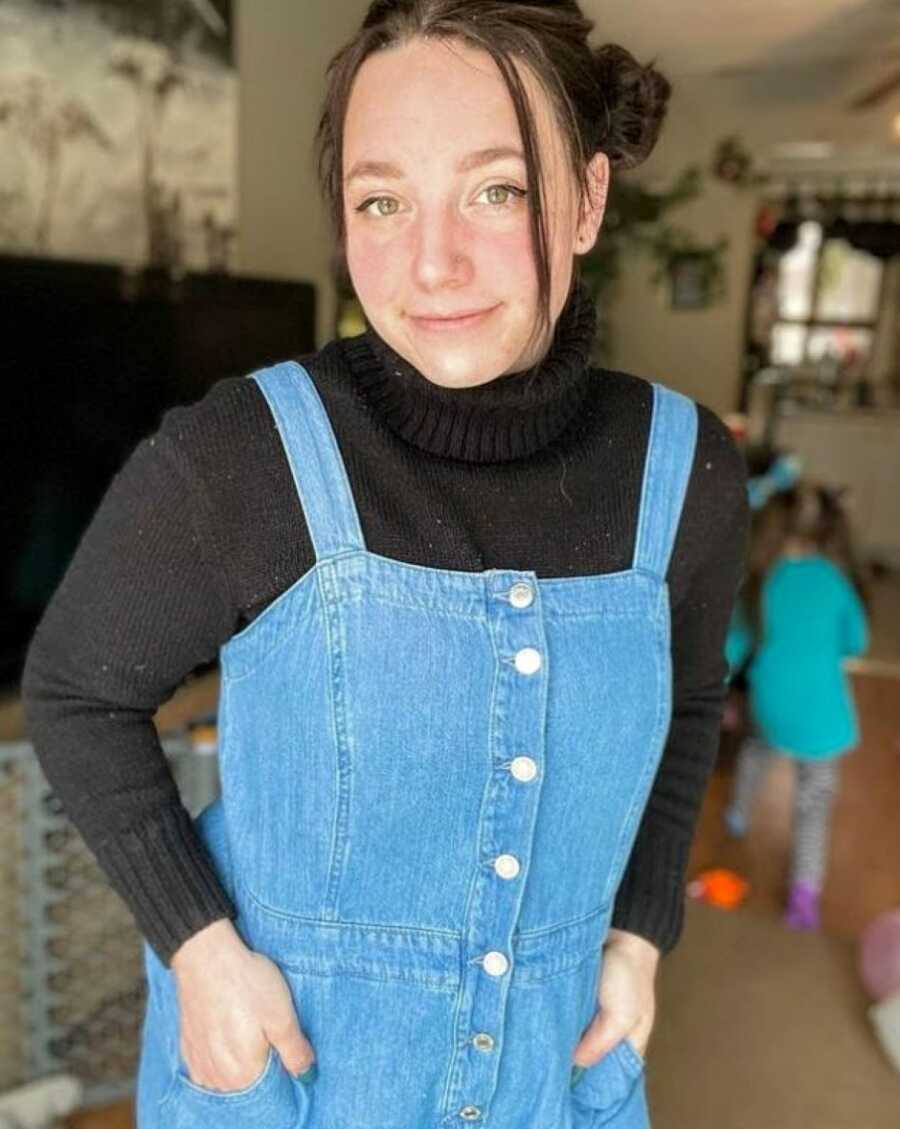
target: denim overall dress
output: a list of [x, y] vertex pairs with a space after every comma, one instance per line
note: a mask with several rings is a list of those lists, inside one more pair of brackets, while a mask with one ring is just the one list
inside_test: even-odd
[[290, 987], [299, 1023], [315, 1050], [319, 1076], [308, 1086], [290, 1076], [272, 1046], [262, 1075], [239, 1092], [216, 1092], [191, 1081], [179, 1051], [179, 1016], [173, 976], [144, 941], [148, 990], [137, 1085], [138, 1129], [461, 1129], [646, 1129], [648, 1122], [643, 1059], [626, 1039], [570, 1085], [571, 1053], [596, 1011], [602, 952], [616, 894], [661, 756], [671, 717], [670, 610], [665, 578], [694, 454], [697, 420], [694, 402], [656, 383], [632, 567], [618, 573], [541, 579], [531, 570], [454, 571], [405, 563], [367, 550], [341, 454], [322, 401], [307, 371], [292, 360], [253, 373], [270, 406], [293, 473], [317, 563], [221, 649], [219, 717], [220, 797], [197, 816], [196, 827], [240, 913], [235, 924], [248, 946], [276, 962]]

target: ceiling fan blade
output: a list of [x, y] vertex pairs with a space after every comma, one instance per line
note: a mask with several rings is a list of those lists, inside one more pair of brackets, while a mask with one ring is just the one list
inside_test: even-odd
[[896, 70], [892, 76], [877, 85], [865, 94], [852, 101], [847, 108], [853, 111], [859, 111], [871, 108], [890, 96], [894, 91], [900, 89], [900, 70]]

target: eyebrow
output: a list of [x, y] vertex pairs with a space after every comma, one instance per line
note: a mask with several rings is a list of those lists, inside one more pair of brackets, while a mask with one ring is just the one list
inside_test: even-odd
[[[461, 159], [455, 168], [458, 173], [467, 172], [507, 157], [518, 158], [524, 162], [524, 154], [517, 148], [509, 146], [495, 146], [472, 152]], [[348, 185], [354, 180], [369, 177], [376, 177], [386, 179], [403, 179], [404, 173], [397, 165], [387, 162], [366, 160], [355, 163], [345, 178], [344, 184]]]

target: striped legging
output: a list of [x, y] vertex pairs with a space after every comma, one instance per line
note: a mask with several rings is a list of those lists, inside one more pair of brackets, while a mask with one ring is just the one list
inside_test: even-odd
[[[817, 760], [791, 757], [795, 765], [795, 784], [791, 881], [806, 881], [820, 889], [824, 882], [829, 844], [830, 818], [839, 780], [839, 757]], [[749, 737], [742, 743], [738, 756], [731, 802], [732, 809], [746, 825], [757, 788], [774, 757], [784, 755], [755, 737]]]

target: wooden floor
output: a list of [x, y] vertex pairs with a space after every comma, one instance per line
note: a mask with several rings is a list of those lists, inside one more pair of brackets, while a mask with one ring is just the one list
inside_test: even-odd
[[[828, 873], [822, 904], [824, 930], [837, 936], [855, 937], [874, 915], [900, 905], [900, 737], [900, 667], [894, 675], [856, 675], [853, 679], [861, 721], [863, 741], [860, 748], [842, 761], [840, 791], [834, 810]], [[787, 878], [794, 786], [793, 764], [785, 759], [774, 764], [757, 797], [748, 838], [733, 841], [724, 830], [721, 814], [730, 794], [736, 739], [726, 736], [701, 814], [689, 865], [690, 874], [711, 866], [732, 867], [752, 884], [744, 909], [773, 916], [781, 911]]]

